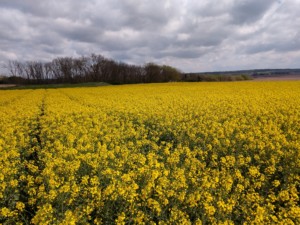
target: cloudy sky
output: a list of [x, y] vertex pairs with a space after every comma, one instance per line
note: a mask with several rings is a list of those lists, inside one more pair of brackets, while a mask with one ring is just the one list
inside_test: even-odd
[[0, 64], [5, 64], [9, 60], [29, 61], [33, 60], [44, 61], [49, 61], [56, 57], [67, 56], [75, 57], [95, 53], [120, 61], [141, 65], [147, 62], [152, 62], [174, 66], [185, 72], [196, 72], [264, 68], [300, 68], [300, 0], [150, 0], [15, 0], [0, 0]]

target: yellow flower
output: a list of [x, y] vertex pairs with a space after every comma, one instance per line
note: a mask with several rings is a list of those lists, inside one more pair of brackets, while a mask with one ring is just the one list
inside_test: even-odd
[[[241, 222], [236, 214], [242, 215], [244, 224], [299, 224], [299, 192], [297, 188], [300, 180], [299, 171], [300, 81], [287, 82], [177, 83], [129, 85], [88, 88], [24, 90], [0, 90], [0, 212], [0, 221], [17, 224], [21, 221], [26, 224], [79, 224], [94, 223], [179, 224], [203, 224], [233, 224]], [[23, 214], [27, 203], [33, 217], [30, 222]]]
[[123, 212], [119, 215], [118, 216], [118, 217], [115, 222], [116, 222], [117, 225], [125, 225], [125, 221], [126, 217], [124, 212]]
[[16, 205], [16, 209], [20, 210], [18, 211], [23, 211], [25, 207], [25, 204], [22, 202], [17, 202]]
[[9, 217], [11, 213], [11, 212], [8, 208], [4, 207], [2, 208], [1, 209], [1, 215], [4, 217]]

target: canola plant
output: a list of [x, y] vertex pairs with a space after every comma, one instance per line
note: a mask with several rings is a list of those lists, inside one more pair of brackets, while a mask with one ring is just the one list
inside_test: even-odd
[[0, 224], [300, 224], [300, 81], [288, 82], [185, 83], [149, 84], [98, 87], [94, 88], [78, 88], [27, 90], [0, 90]]

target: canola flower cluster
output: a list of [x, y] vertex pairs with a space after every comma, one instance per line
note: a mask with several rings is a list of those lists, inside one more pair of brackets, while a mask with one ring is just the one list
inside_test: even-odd
[[300, 81], [287, 82], [192, 83], [147, 84], [82, 88], [35, 90], [0, 90], [0, 224], [7, 224], [273, 224], [300, 224], [299, 190], [300, 186]]

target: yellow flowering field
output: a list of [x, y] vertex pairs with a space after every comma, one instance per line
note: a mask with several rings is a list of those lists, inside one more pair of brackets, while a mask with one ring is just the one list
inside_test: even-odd
[[37, 90], [0, 90], [0, 224], [300, 224], [300, 81], [284, 82], [183, 83], [126, 85], [89, 88], [41, 89]]

